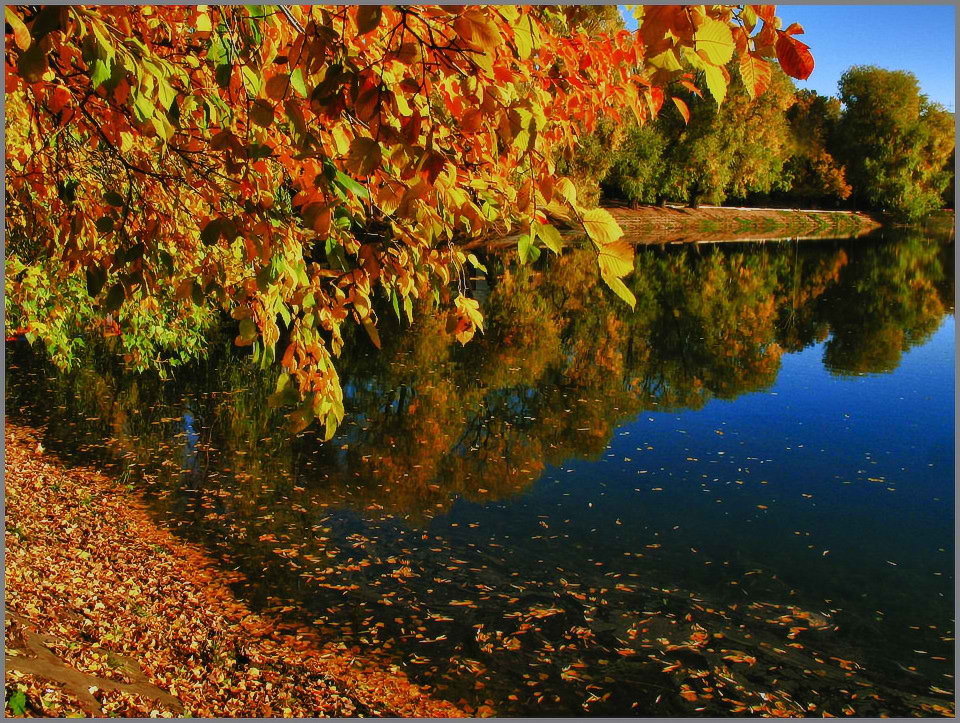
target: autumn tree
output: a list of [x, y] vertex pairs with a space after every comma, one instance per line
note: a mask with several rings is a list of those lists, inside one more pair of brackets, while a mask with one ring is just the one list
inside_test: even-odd
[[583, 207], [570, 180], [558, 174], [552, 152], [574, 148], [580, 134], [594, 131], [601, 119], [649, 121], [679, 86], [699, 76], [717, 101], [723, 100], [730, 77], [724, 68], [736, 54], [757, 96], [777, 57], [788, 73], [804, 78], [813, 67], [807, 47], [795, 39], [796, 25], [782, 31], [773, 6], [637, 6], [638, 32], [556, 31], [580, 12], [575, 8], [520, 6], [71, 6], [6, 6], [6, 106], [21, 108], [6, 135], [5, 224], [14, 251], [6, 258], [8, 316], [67, 364], [75, 344], [105, 319], [118, 335], [127, 359], [137, 367], [165, 364], [163, 349], [197, 337], [198, 317], [217, 311], [233, 318], [237, 345], [251, 347], [252, 359], [277, 373], [275, 402], [296, 407], [289, 417], [294, 429], [319, 419], [331, 436], [343, 415], [343, 395], [336, 365], [347, 320], [358, 323], [378, 345], [376, 296], [410, 318], [415, 299], [434, 299], [462, 344], [483, 328], [482, 315], [463, 284], [471, 258], [462, 245], [519, 231], [521, 258], [536, 256], [538, 248], [560, 249], [554, 218], [582, 227], [597, 258], [601, 280], [631, 304], [634, 298], [621, 279], [633, 270], [633, 252], [606, 211]]
[[909, 220], [916, 220], [940, 206], [942, 194], [949, 183], [952, 170], [947, 164], [955, 145], [953, 117], [937, 104], [931, 102], [920, 91], [916, 76], [906, 71], [893, 71], [873, 66], [853, 66], [842, 75], [839, 84], [839, 96], [845, 107], [838, 131], [837, 153], [846, 165], [858, 204], [877, 209], [885, 209]]
[[836, 98], [820, 96], [814, 90], [797, 90], [794, 105], [786, 112], [792, 138], [792, 152], [784, 170], [790, 186], [788, 195], [795, 199], [800, 199], [808, 206], [815, 202], [846, 200], [852, 194], [852, 189], [846, 178], [846, 168], [837, 162], [829, 150], [842, 114], [841, 102]]

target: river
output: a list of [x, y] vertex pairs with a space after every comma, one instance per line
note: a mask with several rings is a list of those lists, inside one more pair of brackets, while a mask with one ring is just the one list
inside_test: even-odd
[[7, 344], [6, 410], [10, 417], [43, 427], [44, 445], [65, 458], [99, 465], [143, 491], [157, 517], [246, 576], [234, 589], [254, 606], [302, 626], [304, 633], [405, 670], [416, 682], [470, 710], [508, 715], [724, 715], [753, 713], [900, 715], [952, 711], [954, 656], [954, 243], [913, 231], [890, 238], [640, 247], [630, 285], [639, 302], [633, 312], [600, 284], [591, 253], [575, 249], [519, 269], [510, 254], [487, 255], [488, 273], [470, 282], [487, 318], [486, 332], [462, 348], [424, 305], [412, 325], [380, 308], [382, 350], [355, 332], [338, 362], [348, 416], [332, 441], [322, 443], [322, 429], [287, 435], [282, 413], [265, 403], [273, 387], [223, 333], [204, 361], [177, 370], [169, 381], [123, 371], [114, 339], [94, 345], [70, 374], [57, 374], [25, 344]]

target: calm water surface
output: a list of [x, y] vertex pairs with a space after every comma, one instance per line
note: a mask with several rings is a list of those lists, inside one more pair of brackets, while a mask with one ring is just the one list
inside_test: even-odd
[[488, 705], [500, 715], [720, 715], [761, 710], [864, 715], [946, 712], [954, 691], [954, 243], [910, 233], [899, 239], [646, 248], [638, 252], [633, 313], [596, 284], [592, 256], [576, 251], [519, 271], [508, 256], [488, 258], [489, 277], [473, 281], [489, 322], [486, 335], [462, 349], [424, 309], [413, 327], [381, 309], [383, 350], [358, 336], [349, 343], [340, 364], [349, 416], [335, 438], [324, 445], [313, 429], [291, 438], [283, 430], [283, 416], [265, 403], [272, 387], [224, 340], [207, 359], [166, 382], [124, 373], [108, 349], [98, 349], [71, 375], [55, 375], [22, 346], [7, 346], [7, 409], [10, 416], [45, 426], [45, 446], [79, 462], [94, 462], [143, 487], [157, 514], [245, 574], [237, 593], [318, 638], [378, 657], [445, 697], [483, 712]]

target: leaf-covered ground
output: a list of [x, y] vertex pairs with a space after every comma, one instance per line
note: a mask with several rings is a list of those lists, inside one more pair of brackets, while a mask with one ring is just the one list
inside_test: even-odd
[[360, 651], [343, 646], [318, 649], [292, 630], [248, 609], [230, 592], [230, 571], [219, 570], [199, 549], [185, 544], [153, 522], [134, 493], [92, 469], [66, 468], [41, 448], [31, 430], [7, 423], [5, 430], [6, 514], [6, 715], [57, 717], [84, 715], [189, 717], [358, 716], [448, 717], [464, 715], [450, 703], [429, 698], [397, 672], [364, 664]]

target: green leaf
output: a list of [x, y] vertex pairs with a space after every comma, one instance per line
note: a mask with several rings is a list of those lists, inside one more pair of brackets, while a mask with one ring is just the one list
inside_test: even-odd
[[116, 283], [109, 291], [104, 304], [104, 310], [107, 312], [112, 312], [118, 310], [122, 305], [125, 299], [125, 291], [122, 283]]
[[197, 306], [203, 306], [203, 290], [200, 285], [200, 284], [195, 281], [192, 285], [191, 292], [191, 298], [193, 302]]
[[86, 276], [87, 290], [90, 297], [93, 298], [99, 294], [105, 284], [107, 278], [107, 274], [106, 270], [98, 266], [93, 266], [86, 269]]
[[12, 712], [16, 715], [25, 715], [26, 698], [25, 694], [22, 690], [18, 690], [8, 697], [8, 703]]
[[401, 319], [399, 305], [399, 299], [395, 289], [391, 289], [391, 299], [392, 305], [399, 323]]
[[97, 220], [95, 224], [97, 231], [103, 234], [108, 233], [114, 229], [115, 222], [113, 218], [109, 216], [103, 216]]
[[216, 81], [220, 88], [225, 89], [229, 86], [233, 68], [232, 64], [226, 62], [216, 67], [215, 76]]
[[526, 264], [532, 257], [533, 240], [530, 234], [522, 234], [518, 240], [518, 253], [521, 264]]
[[159, 78], [159, 87], [158, 89], [160, 102], [165, 110], [169, 110], [175, 101], [176, 99], [176, 92], [173, 87], [169, 84], [165, 78]]
[[155, 107], [148, 97], [146, 95], [134, 92], [133, 94], [134, 100], [134, 109], [138, 117], [138, 120], [145, 121], [154, 117], [155, 111]]
[[328, 441], [334, 437], [338, 424], [335, 415], [331, 413], [327, 415], [325, 422], [324, 441]]
[[174, 264], [173, 257], [165, 251], [161, 250], [158, 253], [159, 259], [167, 276], [173, 276], [174, 272]]
[[477, 258], [473, 253], [470, 253], [467, 258], [470, 263], [477, 269], [485, 273], [488, 273], [487, 269]]
[[301, 97], [306, 98], [307, 96], [307, 89], [304, 80], [301, 68], [297, 67], [290, 75], [290, 81], [293, 88]]
[[279, 306], [278, 312], [283, 322], [285, 327], [289, 328], [291, 323], [291, 317], [290, 313], [285, 304], [281, 302]]
[[111, 77], [111, 67], [109, 62], [98, 58], [93, 61], [91, 72], [91, 88], [96, 89]]
[[351, 177], [338, 170], [335, 172], [335, 183], [341, 186], [344, 190], [348, 190], [359, 198], [367, 197], [368, 193], [366, 186], [360, 183]]

